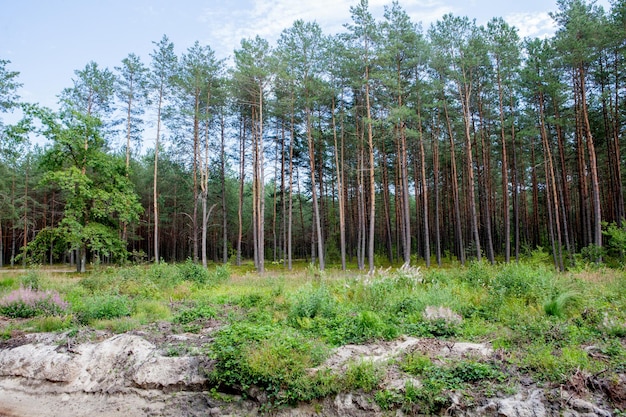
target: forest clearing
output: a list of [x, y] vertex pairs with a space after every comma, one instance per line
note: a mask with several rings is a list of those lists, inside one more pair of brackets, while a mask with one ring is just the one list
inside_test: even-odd
[[439, 268], [381, 269], [372, 275], [301, 265], [292, 273], [272, 269], [259, 276], [251, 263], [248, 267], [212, 266], [207, 269], [193, 262], [96, 269], [85, 274], [38, 271], [0, 275], [0, 402], [18, 415], [38, 416], [35, 404], [48, 404], [62, 411], [56, 415], [90, 416], [258, 415], [306, 416], [321, 415], [492, 415], [521, 416], [530, 409], [535, 415], [620, 416], [626, 408], [626, 278], [625, 271], [592, 267], [561, 274], [550, 268], [548, 254], [535, 254], [535, 258], [519, 264], [493, 266], [483, 262]]

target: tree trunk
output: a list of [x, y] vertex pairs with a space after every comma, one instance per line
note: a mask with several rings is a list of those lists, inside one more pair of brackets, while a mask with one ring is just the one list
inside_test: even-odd
[[455, 240], [456, 244], [458, 258], [461, 265], [465, 265], [465, 250], [463, 241], [460, 211], [459, 192], [457, 172], [456, 164], [454, 136], [447, 108], [447, 105], [445, 97], [443, 97], [443, 103], [450, 144], [450, 162], [451, 170], [452, 190], [454, 205]]

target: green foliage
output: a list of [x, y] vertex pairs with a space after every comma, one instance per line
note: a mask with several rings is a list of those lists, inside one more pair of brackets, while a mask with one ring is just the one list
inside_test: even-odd
[[376, 389], [382, 381], [384, 375], [382, 366], [370, 360], [358, 360], [360, 361], [349, 362], [343, 378], [343, 386], [346, 391], [355, 390], [362, 390], [366, 392], [370, 392]]
[[207, 269], [201, 265], [196, 263], [192, 260], [188, 258], [184, 263], [178, 266], [181, 279], [192, 282], [202, 285], [207, 283], [209, 276]]
[[214, 270], [212, 274], [210, 274], [209, 279], [210, 284], [214, 285], [221, 284], [227, 282], [230, 278], [231, 272], [229, 263], [222, 265], [217, 265]]
[[544, 344], [532, 343], [528, 348], [527, 352], [520, 358], [519, 363], [520, 368], [527, 371], [532, 371], [536, 378], [540, 380], [545, 380], [560, 383], [567, 381], [571, 375], [578, 370], [591, 371], [595, 372], [594, 365], [589, 359], [587, 352], [579, 347], [565, 347], [560, 350], [549, 344]]
[[545, 313], [549, 316], [554, 316], [562, 318], [565, 317], [570, 309], [578, 304], [580, 299], [579, 294], [575, 292], [564, 292], [562, 293], [553, 295], [549, 300], [545, 302], [543, 306]]
[[181, 324], [186, 331], [194, 332], [200, 330], [200, 326], [194, 323], [198, 321], [198, 320], [215, 318], [217, 314], [216, 310], [212, 306], [204, 304], [199, 304], [190, 308], [184, 308], [173, 317], [173, 322], [177, 324]]
[[41, 277], [38, 271], [32, 270], [25, 275], [20, 278], [21, 285], [23, 288], [30, 289], [34, 291], [37, 291], [41, 289]]
[[295, 399], [289, 392], [294, 386], [301, 390], [306, 373], [306, 369], [319, 365], [328, 352], [325, 345], [309, 338], [292, 329], [270, 324], [262, 325], [240, 322], [231, 325], [219, 331], [210, 347], [211, 357], [217, 360], [215, 369], [210, 376], [214, 383], [223, 384], [245, 392], [253, 385], [266, 391], [271, 401], [279, 403]]
[[405, 372], [418, 376], [423, 374], [427, 370], [431, 368], [433, 364], [430, 358], [426, 355], [418, 351], [414, 351], [409, 353], [405, 355], [399, 365], [400, 369], [401, 369]]
[[606, 254], [622, 266], [624, 265], [624, 254], [626, 254], [626, 228], [618, 226], [616, 223], [605, 224], [603, 224], [604, 228], [602, 232], [605, 237], [605, 242]]
[[132, 302], [128, 297], [120, 295], [97, 295], [89, 297], [85, 297], [81, 303], [73, 305], [73, 309], [78, 321], [82, 324], [88, 324], [96, 320], [101, 320], [112, 319], [131, 315], [132, 309]]
[[150, 323], [162, 320], [168, 320], [171, 316], [171, 312], [168, 306], [163, 302], [156, 300], [140, 300], [135, 303], [135, 306], [133, 316], [143, 323]]
[[47, 316], [35, 318], [31, 323], [34, 330], [38, 332], [55, 332], [63, 330], [67, 330], [73, 326], [73, 322], [71, 314], [66, 316]]
[[513, 297], [524, 301], [527, 303], [537, 303], [549, 289], [549, 281], [554, 278], [554, 273], [543, 267], [538, 266], [532, 267], [522, 263], [513, 263], [505, 266], [495, 275], [492, 286], [495, 294], [504, 297]]

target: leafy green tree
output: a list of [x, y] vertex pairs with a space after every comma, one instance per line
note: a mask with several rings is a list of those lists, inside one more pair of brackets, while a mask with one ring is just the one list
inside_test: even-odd
[[17, 81], [20, 72], [14, 71], [10, 71], [7, 67], [12, 61], [0, 59], [0, 113], [5, 113], [17, 105], [19, 101], [19, 96], [16, 91], [23, 85]]
[[[47, 170], [42, 181], [44, 185], [57, 188], [65, 197], [64, 217], [56, 228], [58, 234], [67, 242], [69, 249], [78, 251], [77, 271], [85, 272], [88, 250], [92, 255], [110, 257], [120, 262], [125, 261], [127, 254], [126, 245], [119, 237], [119, 223], [130, 223], [137, 220], [142, 209], [130, 181], [127, 177], [123, 159], [106, 153], [106, 145], [102, 135], [102, 124], [98, 118], [77, 112], [64, 112], [59, 116], [51, 113], [43, 114], [44, 134], [53, 144], [42, 160]], [[38, 244], [33, 244], [32, 249], [36, 249]]]
[[20, 98], [17, 92], [22, 85], [18, 80], [19, 72], [9, 70], [7, 67], [11, 61], [0, 59], [0, 267], [4, 266], [4, 245], [3, 224], [8, 221], [12, 222], [17, 219], [17, 213], [15, 205], [15, 183], [17, 162], [23, 153], [23, 146], [28, 140], [27, 135], [30, 129], [30, 121], [27, 116], [14, 125], [4, 125], [2, 115], [11, 111], [19, 105]]

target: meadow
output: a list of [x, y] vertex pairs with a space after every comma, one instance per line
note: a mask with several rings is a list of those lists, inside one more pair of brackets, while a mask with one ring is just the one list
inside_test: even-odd
[[[97, 267], [84, 274], [51, 272], [37, 267], [25, 272], [5, 272], [0, 275], [0, 347], [27, 332], [58, 332], [73, 335], [86, 329], [115, 333], [144, 332], [164, 331], [183, 334], [208, 333], [210, 338], [199, 344], [163, 344], [163, 355], [206, 355], [216, 361], [209, 377], [214, 395], [262, 393], [267, 408], [319, 400], [341, 392], [366, 392], [381, 409], [434, 414], [451, 407], [454, 392], [467, 407], [489, 397], [513, 394], [519, 386], [532, 384], [547, 389], [561, 387], [581, 395], [601, 393], [616, 416], [624, 412], [626, 399], [620, 382], [626, 372], [626, 271], [590, 265], [568, 273], [558, 273], [543, 262], [529, 259], [519, 263], [493, 265], [476, 262], [439, 268], [381, 269], [371, 276], [355, 270], [347, 272], [331, 269], [322, 272], [310, 265], [297, 265], [291, 273], [276, 265], [260, 276], [250, 266], [213, 265], [206, 269], [192, 262], [121, 267]], [[397, 340], [405, 336], [447, 342], [471, 342], [488, 344], [495, 353], [488, 357], [443, 358], [417, 351], [406, 352], [384, 363], [353, 359], [339, 372], [322, 366], [336, 348], [347, 345], [358, 345]], [[393, 391], [381, 383], [392, 369], [420, 381]], [[429, 311], [444, 312], [433, 316]]]

